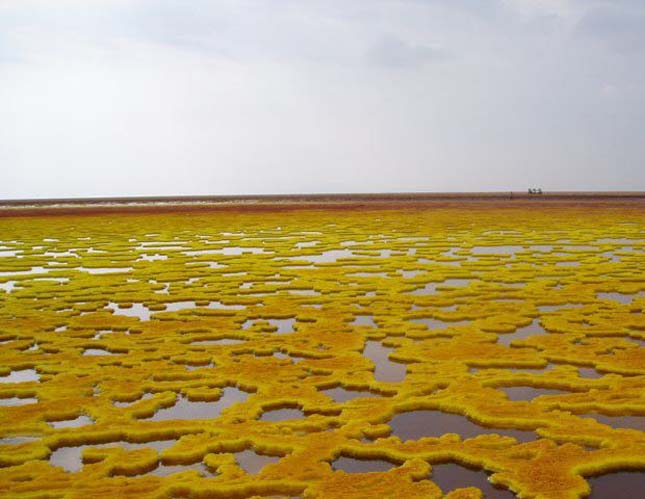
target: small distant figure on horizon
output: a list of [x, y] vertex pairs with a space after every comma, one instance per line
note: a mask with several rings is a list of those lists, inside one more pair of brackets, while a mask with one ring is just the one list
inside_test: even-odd
[[543, 193], [541, 188], [529, 188], [528, 190], [528, 194], [531, 195], [542, 195]]

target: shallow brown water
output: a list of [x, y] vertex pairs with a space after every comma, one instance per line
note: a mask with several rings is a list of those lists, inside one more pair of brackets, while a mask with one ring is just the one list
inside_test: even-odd
[[539, 320], [535, 319], [530, 325], [520, 328], [513, 333], [503, 334], [498, 335], [498, 343], [508, 346], [514, 340], [520, 339], [524, 339], [537, 334], [546, 334], [546, 332], [542, 326], [540, 325]]
[[68, 428], [72, 428], [89, 425], [93, 424], [94, 422], [91, 418], [85, 415], [81, 415], [74, 419], [67, 420], [53, 421], [48, 422], [49, 425], [56, 429]]
[[342, 470], [348, 473], [360, 473], [383, 472], [398, 466], [388, 461], [377, 459], [358, 459], [350, 457], [341, 456], [331, 463], [333, 470]]
[[410, 322], [414, 323], [423, 324], [429, 329], [441, 329], [463, 325], [467, 324], [471, 321], [466, 320], [460, 321], [443, 321], [438, 319], [430, 318], [411, 319]]
[[478, 435], [494, 433], [515, 438], [520, 442], [525, 442], [534, 440], [538, 437], [534, 432], [526, 430], [489, 428], [474, 423], [464, 416], [437, 411], [427, 410], [422, 410], [398, 414], [388, 423], [392, 430], [392, 435], [399, 437], [402, 441], [411, 440], [417, 440], [423, 437], [437, 437], [449, 433], [455, 433], [465, 439], [474, 437]]
[[167, 476], [177, 473], [192, 470], [198, 471], [201, 476], [204, 477], [211, 476], [212, 474], [205, 465], [201, 462], [188, 465], [165, 465], [161, 463], [153, 470], [144, 475]]
[[74, 472], [78, 471], [83, 467], [82, 458], [82, 453], [85, 448], [94, 447], [102, 448], [117, 447], [121, 447], [128, 450], [138, 449], [148, 447], [155, 449], [159, 453], [175, 444], [176, 440], [171, 440], [155, 441], [143, 443], [133, 443], [122, 441], [99, 444], [91, 444], [72, 447], [62, 447], [57, 449], [52, 452], [49, 458], [50, 465], [58, 466], [69, 472]]
[[358, 398], [375, 397], [377, 395], [369, 391], [350, 390], [342, 387], [337, 387], [332, 389], [322, 390], [322, 392], [332, 398], [335, 402], [340, 403], [344, 402]]
[[4, 398], [0, 399], [0, 406], [10, 407], [11, 406], [19, 406], [33, 404], [37, 403], [38, 399], [32, 397], [24, 398], [14, 397], [9, 398]]
[[363, 355], [371, 360], [375, 365], [374, 377], [377, 381], [396, 382], [402, 381], [405, 377], [406, 373], [406, 365], [394, 362], [389, 360], [388, 355], [395, 349], [386, 347], [377, 341], [366, 341]]
[[350, 324], [355, 326], [360, 325], [372, 327], [377, 327], [377, 324], [375, 323], [372, 315], [356, 315], [354, 321]]
[[273, 456], [258, 454], [252, 450], [247, 449], [247, 450], [235, 454], [237, 464], [248, 474], [258, 474], [265, 465], [277, 463], [282, 458], [279, 456]]
[[645, 471], [637, 472], [624, 471], [586, 478], [592, 490], [589, 499], [635, 499], [645, 497]]
[[242, 343], [246, 340], [227, 338], [221, 338], [223, 339], [209, 340], [204, 340], [191, 342], [191, 345], [199, 346], [220, 345], [233, 345]]
[[555, 389], [538, 388], [526, 386], [515, 386], [511, 387], [496, 387], [496, 389], [505, 392], [510, 400], [515, 401], [528, 401], [542, 395], [559, 395], [572, 393], [566, 391]]
[[585, 417], [590, 417], [601, 423], [609, 425], [615, 428], [620, 428], [633, 429], [645, 432], [645, 416], [609, 416], [595, 413], [585, 415]]
[[292, 420], [301, 419], [305, 417], [304, 413], [300, 409], [292, 408], [284, 408], [280, 409], [271, 410], [267, 411], [262, 414], [260, 420], [265, 421], [277, 422], [282, 421], [287, 421]]
[[599, 372], [594, 368], [586, 367], [582, 367], [578, 369], [579, 375], [582, 378], [596, 379], [604, 376], [604, 374]]
[[24, 369], [22, 370], [12, 371], [9, 375], [0, 377], [0, 383], [17, 383], [35, 381], [39, 381], [40, 377], [36, 370], [32, 369]]
[[454, 463], [447, 463], [445, 464], [433, 464], [430, 479], [439, 486], [444, 494], [458, 488], [462, 488], [474, 486], [482, 490], [484, 498], [497, 499], [509, 499], [517, 497], [514, 493], [506, 489], [496, 487], [488, 481], [488, 475], [484, 470], [465, 467]]
[[213, 402], [191, 401], [182, 396], [178, 397], [176, 403], [171, 407], [161, 409], [156, 412], [152, 417], [147, 419], [151, 421], [183, 420], [209, 419], [218, 417], [223, 409], [227, 408], [236, 403], [245, 401], [249, 393], [240, 390], [234, 387], [225, 387], [219, 400]]
[[144, 393], [140, 398], [133, 401], [129, 402], [114, 401], [113, 404], [117, 407], [128, 407], [133, 405], [141, 401], [150, 399], [154, 397], [155, 396], [151, 393]]

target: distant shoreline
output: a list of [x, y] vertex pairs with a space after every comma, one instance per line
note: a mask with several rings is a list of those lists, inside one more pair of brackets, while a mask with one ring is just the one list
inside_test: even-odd
[[231, 210], [248, 211], [272, 211], [314, 209], [374, 209], [472, 206], [480, 204], [488, 206], [505, 207], [531, 205], [620, 205], [645, 208], [645, 192], [606, 191], [602, 192], [546, 192], [542, 194], [529, 194], [525, 192], [439, 193], [302, 194], [272, 195], [145, 197], [51, 199], [0, 200], [0, 216], [58, 215], [73, 214], [126, 213], [158, 213]]

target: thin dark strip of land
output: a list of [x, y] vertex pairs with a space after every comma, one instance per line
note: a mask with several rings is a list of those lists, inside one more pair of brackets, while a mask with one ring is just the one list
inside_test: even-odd
[[0, 200], [0, 216], [55, 215], [95, 213], [152, 213], [229, 210], [258, 211], [305, 209], [364, 209], [450, 207], [477, 204], [500, 207], [524, 206], [528, 204], [583, 205], [587, 206], [607, 203], [645, 208], [645, 191], [612, 191], [582, 192], [571, 191], [566, 192], [546, 192], [542, 194], [530, 194], [526, 192], [439, 193], [380, 193], [239, 195], [234, 196], [120, 197], [47, 199]]

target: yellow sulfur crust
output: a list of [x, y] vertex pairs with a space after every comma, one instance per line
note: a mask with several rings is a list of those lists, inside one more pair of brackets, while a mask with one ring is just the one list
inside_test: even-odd
[[[449, 462], [486, 469], [492, 482], [524, 498], [575, 499], [591, 491], [585, 477], [620, 470], [645, 470], [645, 432], [597, 422], [592, 416], [645, 416], [645, 211], [624, 206], [515, 208], [494, 207], [429, 209], [93, 215], [0, 219], [0, 340], [0, 399], [37, 398], [37, 403], [0, 407], [0, 496], [15, 498], [159, 497], [478, 498], [482, 492], [474, 486], [442, 491], [432, 480], [432, 465]], [[482, 434], [468, 439], [450, 433], [401, 442], [388, 424], [395, 415], [420, 409], [462, 415], [483, 427]], [[148, 418], [179, 400], [216, 404], [233, 386], [249, 395], [207, 419], [152, 420]], [[362, 353], [368, 340], [390, 349], [389, 360], [406, 366], [403, 381], [376, 379], [374, 363]], [[338, 456], [391, 461], [395, 467], [385, 472], [349, 473], [331, 468]], [[83, 445], [83, 467], [71, 473], [48, 462], [54, 450]], [[245, 450], [281, 458], [252, 475], [243, 470], [234, 455]], [[500, 388], [517, 386], [563, 390], [524, 401], [511, 400]], [[372, 392], [373, 397], [337, 402], [321, 391], [339, 386]], [[301, 409], [303, 417], [281, 421], [261, 420], [262, 413], [281, 408]], [[496, 433], [495, 428], [535, 431], [537, 438], [523, 443]], [[540, 324], [545, 333], [503, 341], [530, 324]], [[175, 439], [160, 453], [151, 446], [100, 445], [121, 442], [135, 444]], [[85, 416], [91, 424], [57, 429], [51, 423]], [[186, 468], [164, 477], [149, 473], [160, 464]], [[36, 370], [39, 380], [12, 382], [24, 370]], [[594, 368], [600, 375], [592, 378], [579, 376], [579, 368]], [[290, 332], [279, 331], [286, 319], [293, 319]], [[370, 316], [374, 324], [355, 322], [358, 316]], [[89, 349], [112, 355], [84, 355]], [[190, 468], [200, 462], [208, 474]]]

